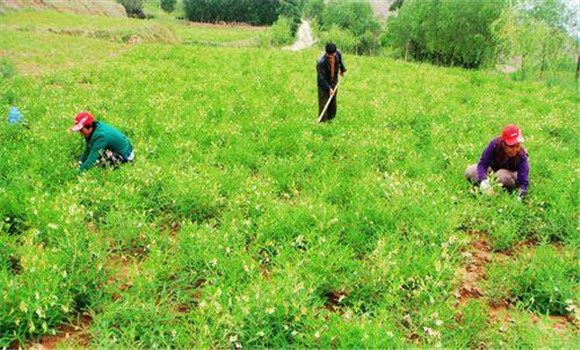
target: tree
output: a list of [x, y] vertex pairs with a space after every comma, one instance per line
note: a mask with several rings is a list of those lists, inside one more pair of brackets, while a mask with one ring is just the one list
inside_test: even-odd
[[505, 6], [505, 0], [490, 1], [486, 0], [470, 0], [467, 7], [465, 2], [461, 0], [405, 0], [397, 15], [389, 20], [384, 42], [390, 45], [397, 51], [403, 54], [406, 59], [411, 58], [443, 65], [460, 66], [467, 68], [476, 68], [495, 59], [495, 53], [493, 37], [489, 27], [500, 15], [502, 10]]
[[322, 13], [322, 18], [323, 26], [326, 30], [335, 25], [343, 29], [347, 29], [356, 35], [361, 35], [368, 31], [378, 34], [380, 30], [380, 24], [376, 19], [369, 3], [365, 2], [353, 2], [346, 0], [336, 0], [328, 3]]
[[306, 18], [314, 19], [315, 18], [320, 18], [325, 7], [324, 0], [306, 0], [303, 7], [304, 11], [304, 14]]
[[281, 3], [277, 0], [183, 0], [186, 16], [190, 21], [209, 22], [243, 22], [255, 25], [270, 25], [276, 21]]
[[323, 42], [331, 40], [336, 42], [342, 50], [358, 54], [370, 54], [375, 53], [379, 45], [380, 25], [376, 19], [369, 2], [353, 2], [346, 0], [336, 0], [328, 3], [324, 9], [321, 16], [323, 32], [322, 35]]
[[567, 41], [563, 23], [551, 16], [553, 12], [535, 7], [527, 7], [529, 11], [522, 10], [521, 4], [516, 4], [505, 9], [500, 16], [491, 26], [496, 41], [499, 53], [506, 57], [519, 57], [521, 61], [520, 68], [523, 78], [528, 68], [539, 68], [541, 78], [544, 71], [553, 67], [554, 63], [562, 52]]

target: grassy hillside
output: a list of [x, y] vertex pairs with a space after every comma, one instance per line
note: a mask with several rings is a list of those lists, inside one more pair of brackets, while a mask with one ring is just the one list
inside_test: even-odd
[[85, 36], [119, 42], [126, 42], [133, 35], [141, 36], [146, 42], [176, 43], [181, 41], [188, 43], [197, 41], [213, 43], [224, 43], [254, 39], [262, 29], [261, 27], [239, 26], [219, 26], [208, 24], [197, 24], [193, 26], [187, 25], [183, 22], [174, 20], [168, 17], [157, 20], [143, 20], [128, 18], [119, 18], [96, 16], [88, 16], [66, 13], [59, 13], [36, 11], [26, 11], [22, 12], [10, 12], [3, 16], [0, 25], [3, 30], [11, 30], [41, 32], [47, 31], [59, 34]]
[[22, 12], [10, 12], [0, 18], [0, 57], [15, 66], [17, 70], [25, 74], [38, 74], [48, 70], [52, 71], [65, 69], [81, 65], [93, 65], [117, 56], [132, 48], [134, 44], [162, 43], [167, 44], [201, 44], [213, 46], [252, 46], [262, 29], [254, 27], [237, 27], [206, 25], [202, 24], [189, 25], [169, 19], [160, 21], [116, 18], [35, 11], [24, 11]]
[[114, 0], [3, 0], [0, 3], [0, 14], [12, 10], [29, 10], [31, 9], [38, 10], [75, 13], [85, 15], [96, 15], [127, 18], [124, 7]]
[[[345, 56], [348, 73], [341, 86], [338, 119], [331, 124], [316, 125], [315, 49], [296, 53], [265, 49], [143, 43], [131, 46], [99, 39], [57, 34], [13, 31], [1, 16], [2, 56], [32, 58], [38, 65], [35, 77], [21, 71], [0, 80], [0, 109], [5, 116], [11, 104], [21, 108], [28, 126], [0, 124], [0, 324], [0, 345], [46, 342], [45, 334], [64, 333], [64, 323], [81, 327], [59, 343], [61, 347], [136, 348], [315, 348], [435, 348], [578, 348], [580, 295], [578, 212], [578, 95], [564, 84], [515, 82], [496, 74], [405, 63], [381, 58]], [[532, 167], [530, 194], [524, 203], [501, 191], [491, 198], [472, 192], [462, 176], [466, 166], [476, 162], [486, 143], [510, 121], [522, 126]], [[136, 163], [118, 170], [98, 169], [79, 175], [74, 167], [84, 145], [79, 135], [66, 133], [76, 112], [86, 109], [124, 131], [135, 145]], [[28, 47], [17, 40], [16, 32], [39, 42], [77, 39], [76, 44], [59, 47], [62, 63], [74, 68], [54, 70], [61, 60], [51, 54], [37, 56], [52, 45]], [[79, 54], [76, 45], [116, 54], [96, 64]]]

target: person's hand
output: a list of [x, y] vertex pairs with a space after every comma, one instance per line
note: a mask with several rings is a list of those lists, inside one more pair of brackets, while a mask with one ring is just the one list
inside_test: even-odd
[[517, 197], [516, 197], [518, 201], [522, 201], [523, 200], [525, 195], [522, 190], [523, 189], [518, 189], [517, 192]]
[[330, 92], [329, 90], [330, 96], [333, 96], [335, 91], [333, 88], [330, 88]]
[[489, 195], [493, 195], [494, 193], [494, 191], [489, 180], [490, 179], [484, 179], [480, 184], [480, 191], [485, 194]]

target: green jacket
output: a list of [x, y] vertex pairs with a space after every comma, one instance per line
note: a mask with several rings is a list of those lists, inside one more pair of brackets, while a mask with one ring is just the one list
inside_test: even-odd
[[133, 150], [132, 146], [129, 140], [125, 135], [115, 128], [103, 122], [96, 122], [96, 127], [88, 140], [86, 140], [86, 149], [80, 160], [81, 163], [80, 168], [81, 171], [89, 169], [94, 166], [106, 149], [109, 150], [124, 157], [126, 159], [129, 157]]

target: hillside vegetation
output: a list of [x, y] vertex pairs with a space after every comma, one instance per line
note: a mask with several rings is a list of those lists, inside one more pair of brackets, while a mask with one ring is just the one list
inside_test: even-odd
[[[50, 334], [60, 335], [59, 347], [114, 348], [578, 348], [580, 298], [578, 184], [579, 166], [578, 95], [574, 87], [557, 81], [519, 82], [495, 73], [401, 62], [384, 58], [344, 55], [348, 72], [340, 87], [338, 118], [330, 124], [317, 125], [315, 66], [318, 50], [290, 52], [280, 50], [148, 42], [132, 46], [111, 39], [13, 28], [34, 14], [0, 16], [0, 55], [13, 72], [0, 75], [0, 111], [3, 117], [13, 105], [21, 109], [26, 124], [9, 125], [4, 116], [0, 126], [0, 347], [43, 344]], [[476, 162], [487, 142], [511, 121], [522, 127], [532, 167], [530, 193], [524, 202], [498, 189], [493, 197], [480, 196], [462, 177], [465, 167]], [[97, 168], [79, 176], [75, 166], [85, 144], [79, 135], [67, 133], [76, 112], [85, 110], [125, 131], [135, 147], [136, 162], [116, 170]], [[111, 19], [86, 18], [89, 27], [67, 15], [54, 15], [54, 28], [108, 29]], [[215, 41], [227, 42], [237, 30], [241, 37], [257, 32], [240, 28], [211, 28]], [[183, 27], [174, 33], [204, 40], [207, 27]], [[77, 327], [67, 339], [63, 335], [67, 324]]]
[[116, 0], [2, 0], [0, 3], [0, 11], [13, 10], [27, 10], [32, 9], [37, 10], [65, 12], [86, 15], [96, 15], [116, 17], [127, 17], [125, 10]]

